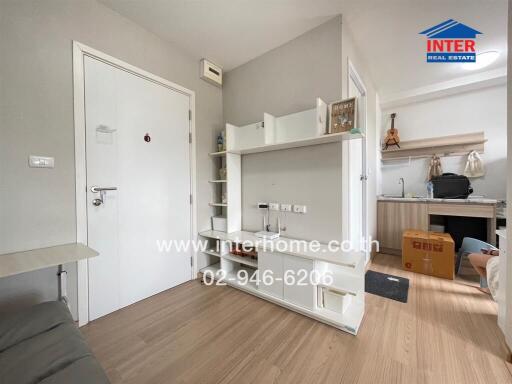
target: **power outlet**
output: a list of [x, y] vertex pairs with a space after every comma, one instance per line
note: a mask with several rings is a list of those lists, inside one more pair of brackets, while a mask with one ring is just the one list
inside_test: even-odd
[[291, 212], [292, 210], [292, 205], [290, 204], [281, 204], [281, 211], [286, 212]]
[[305, 205], [293, 205], [293, 211], [294, 213], [298, 213], [305, 214], [306, 213], [307, 209]]
[[280, 206], [279, 203], [269, 203], [269, 209], [272, 211], [279, 211]]

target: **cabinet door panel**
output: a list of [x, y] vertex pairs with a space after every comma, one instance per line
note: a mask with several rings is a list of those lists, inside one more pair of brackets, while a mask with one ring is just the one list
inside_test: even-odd
[[[292, 285], [284, 284], [284, 300], [309, 309], [315, 309], [315, 287], [310, 284], [311, 274], [314, 269], [314, 261], [295, 256], [283, 255], [283, 272], [285, 275], [287, 271], [294, 276], [295, 284]], [[298, 285], [300, 279], [304, 285]]]
[[381, 248], [386, 248], [400, 250], [402, 249], [402, 235], [404, 230], [412, 229], [428, 231], [428, 221], [427, 204], [423, 203], [410, 203], [390, 202], [384, 201], [378, 203], [378, 238]]
[[[258, 254], [258, 269], [261, 281], [258, 287], [259, 290], [263, 292], [282, 299], [283, 297], [283, 255], [278, 253], [264, 252], [260, 251]], [[271, 275], [273, 282], [268, 285], [264, 283], [264, 279], [263, 277], [265, 273]]]

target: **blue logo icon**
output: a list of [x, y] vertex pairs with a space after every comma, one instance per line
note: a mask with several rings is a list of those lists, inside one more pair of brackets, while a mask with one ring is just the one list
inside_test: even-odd
[[470, 27], [452, 19], [446, 21], [419, 33], [427, 36], [427, 62], [476, 62], [476, 52], [475, 45], [477, 35], [482, 33]]

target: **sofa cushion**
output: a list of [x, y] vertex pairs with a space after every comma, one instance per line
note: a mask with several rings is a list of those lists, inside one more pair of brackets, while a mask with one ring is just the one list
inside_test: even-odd
[[6, 349], [12, 346], [64, 323], [73, 323], [72, 316], [64, 303], [56, 301], [52, 301], [39, 304], [25, 310], [10, 314], [0, 316], [0, 353]]
[[102, 368], [93, 356], [87, 356], [80, 359], [67, 366], [54, 374], [39, 382], [41, 384], [93, 384], [109, 384], [109, 381]]
[[71, 383], [75, 384], [88, 383], [110, 383], [104, 372], [96, 360], [75, 324], [65, 304], [58, 302], [47, 302], [17, 313], [2, 317], [0, 321], [0, 384], [29, 384], [42, 382], [46, 384]]

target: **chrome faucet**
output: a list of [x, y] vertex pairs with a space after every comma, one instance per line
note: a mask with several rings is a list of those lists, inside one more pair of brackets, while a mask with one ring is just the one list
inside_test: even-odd
[[399, 184], [403, 185], [402, 186], [402, 192], [401, 197], [404, 198], [405, 198], [405, 185], [404, 178], [400, 177], [402, 178], [399, 178]]

